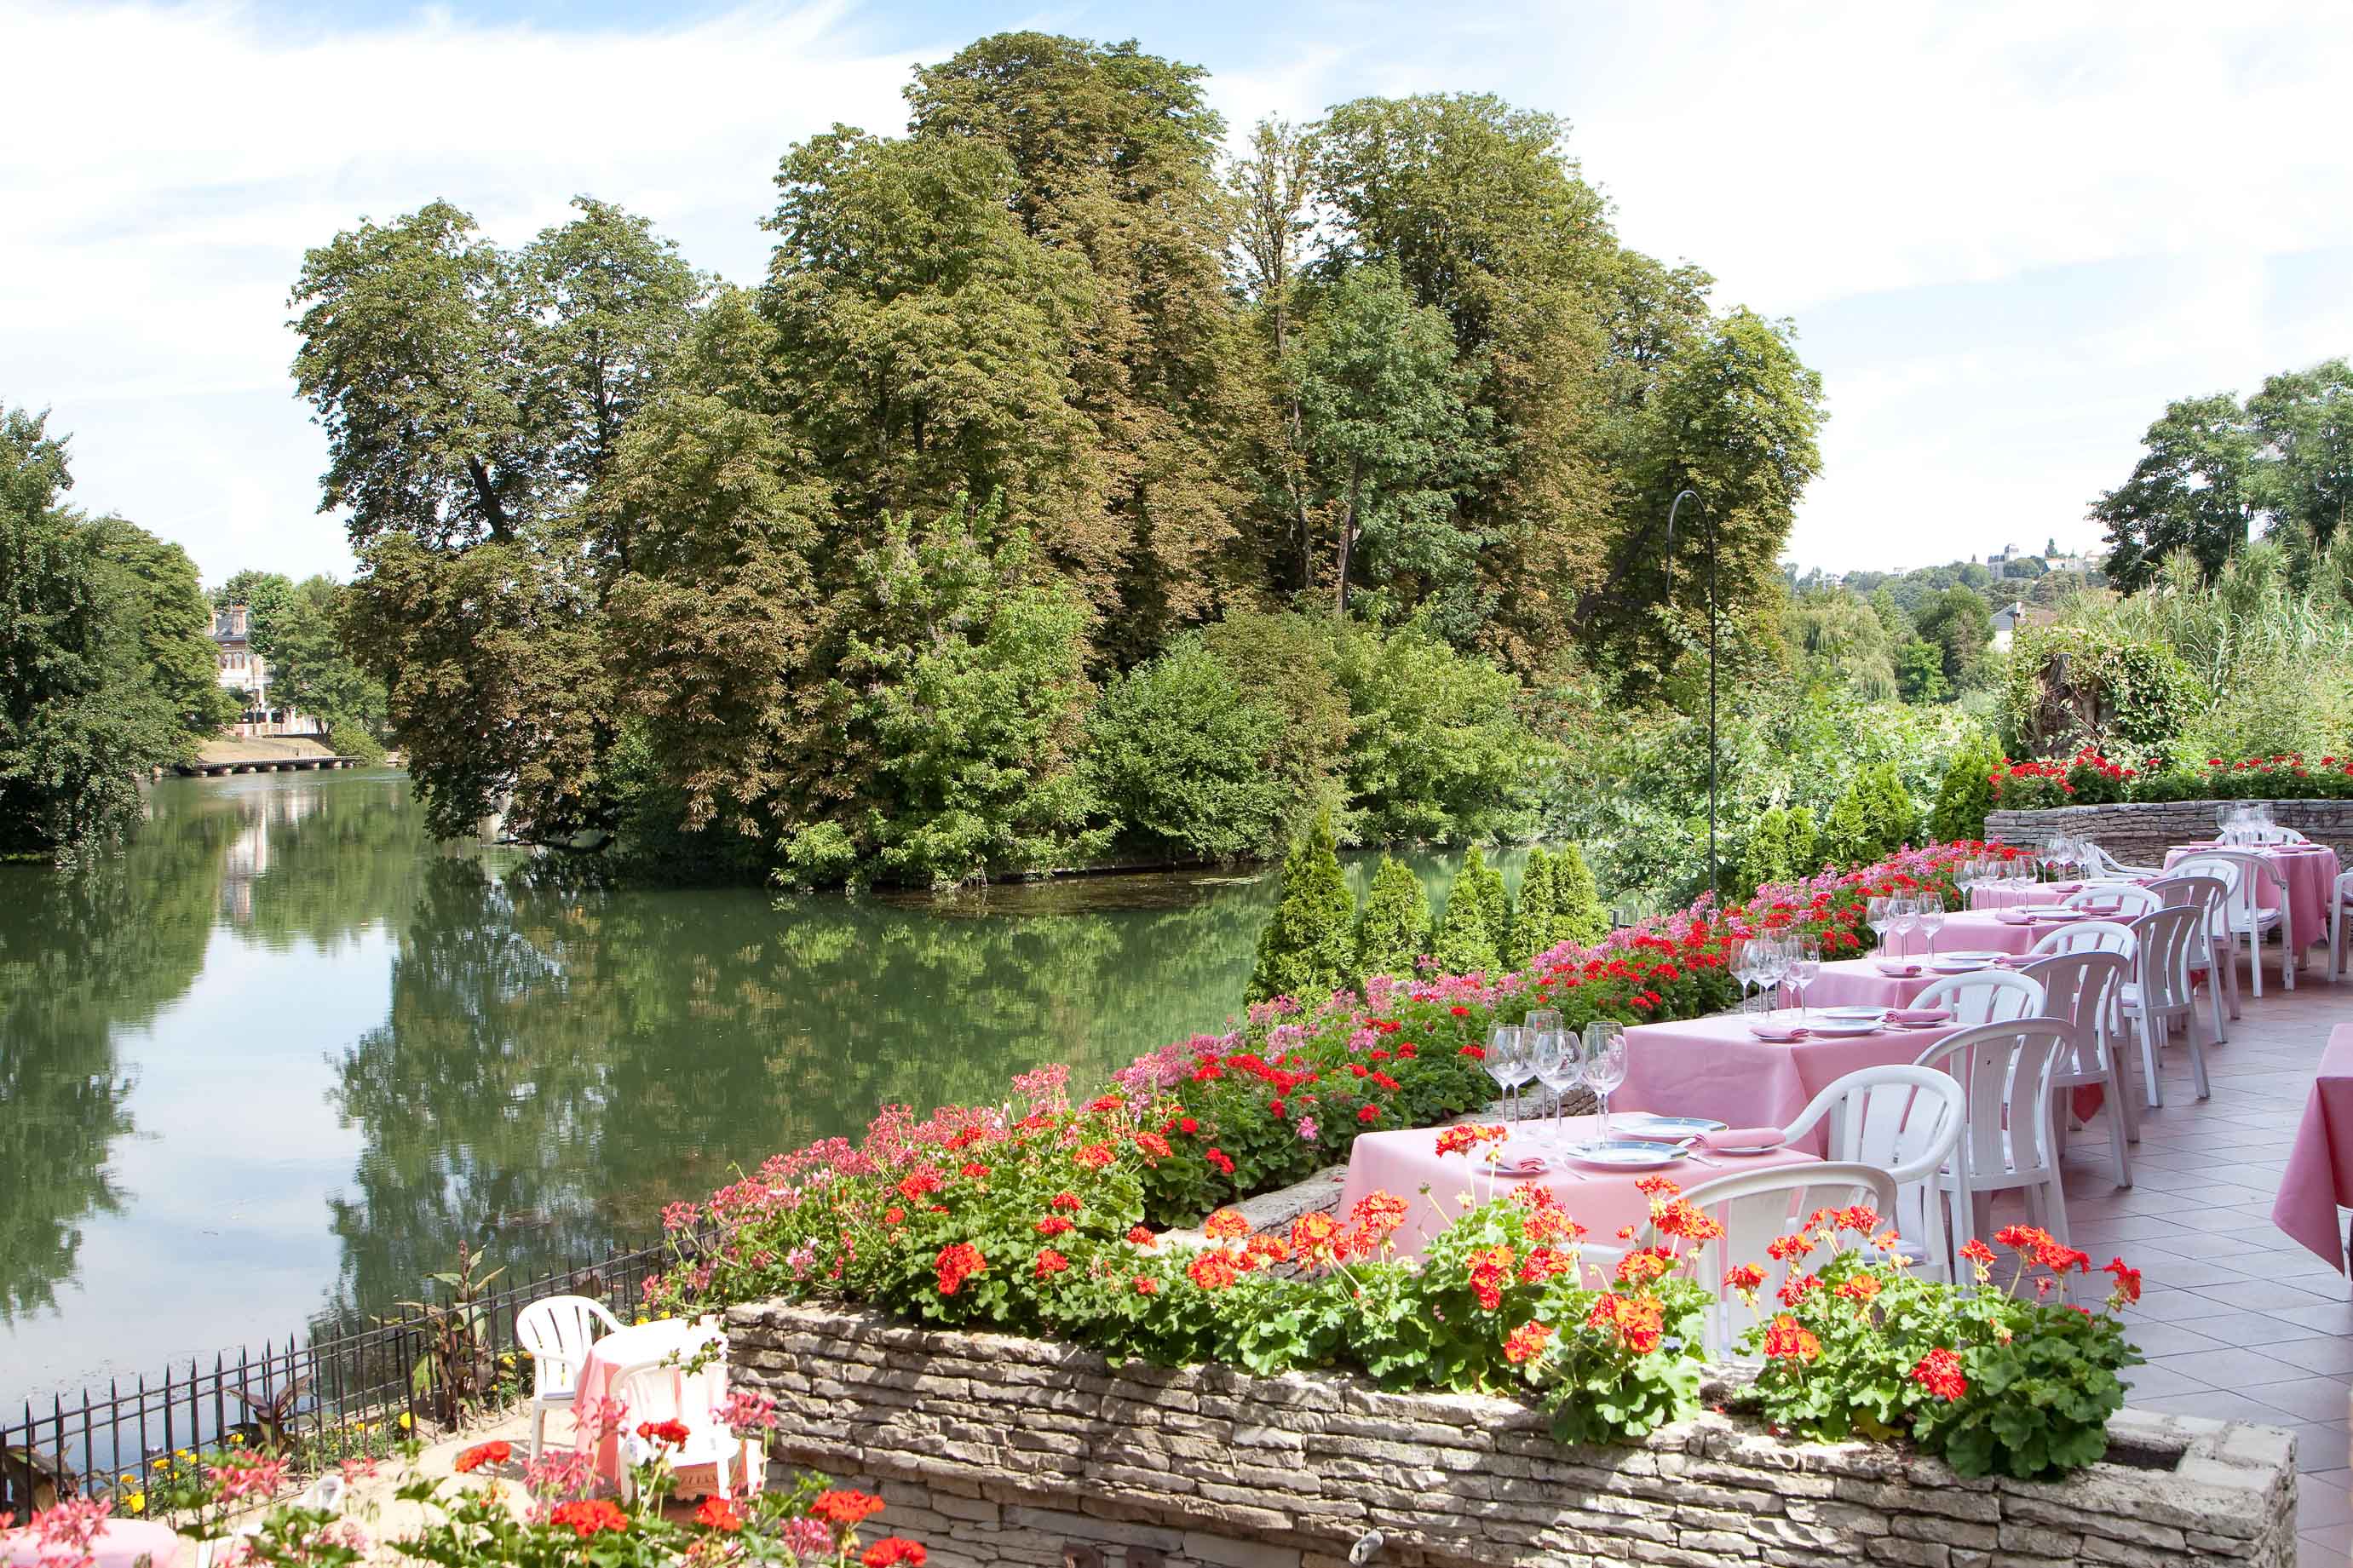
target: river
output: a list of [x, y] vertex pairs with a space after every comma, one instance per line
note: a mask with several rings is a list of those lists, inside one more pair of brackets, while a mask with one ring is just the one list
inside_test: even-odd
[[[302, 1329], [320, 1315], [386, 1310], [471, 1242], [518, 1279], [653, 1234], [662, 1203], [702, 1191], [777, 1150], [861, 1128], [879, 1104], [997, 1099], [1010, 1074], [1049, 1060], [1097, 1075], [1167, 1039], [1220, 1028], [1236, 1008], [1277, 879], [1244, 871], [1072, 879], [955, 900], [807, 898], [781, 906], [761, 889], [584, 889], [543, 860], [512, 850], [431, 841], [399, 773], [374, 771], [163, 781], [152, 791], [150, 820], [123, 852], [85, 874], [0, 866], [0, 1406]], [[1452, 859], [1419, 856], [1415, 867], [1438, 893]]]

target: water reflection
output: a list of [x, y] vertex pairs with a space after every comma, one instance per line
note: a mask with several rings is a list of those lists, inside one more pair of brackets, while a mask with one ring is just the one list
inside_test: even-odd
[[1207, 875], [1080, 879], [957, 901], [803, 900], [780, 910], [759, 889], [605, 889], [544, 859], [427, 841], [398, 774], [332, 773], [165, 782], [153, 791], [151, 822], [126, 855], [84, 877], [0, 867], [0, 1398], [83, 1382], [410, 1298], [465, 1238], [521, 1276], [650, 1233], [660, 1205], [785, 1147], [861, 1128], [879, 1104], [994, 1098], [1012, 1073], [1050, 1059], [1100, 1073], [1168, 1038], [1223, 1026], [1241, 991], [1275, 879]]

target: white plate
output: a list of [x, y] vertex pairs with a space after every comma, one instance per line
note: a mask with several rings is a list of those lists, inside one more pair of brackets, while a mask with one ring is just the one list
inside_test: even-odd
[[1957, 950], [1936, 954], [1936, 962], [1939, 963], [1960, 962], [1991, 963], [2005, 954], [1993, 951], [1974, 951]]
[[1669, 1116], [1648, 1113], [1620, 1113], [1611, 1118], [1612, 1131], [1638, 1140], [1674, 1140], [1687, 1138], [1700, 1133], [1725, 1131], [1729, 1123], [1710, 1119]]
[[2065, 906], [2049, 905], [2021, 906], [2021, 911], [2031, 918], [2047, 919], [2078, 918], [2080, 911]]
[[1618, 1169], [1641, 1170], [1663, 1168], [1686, 1159], [1686, 1150], [1674, 1144], [1644, 1141], [1613, 1139], [1606, 1142], [1591, 1141], [1569, 1144], [1567, 1153], [1579, 1163]]
[[1878, 1033], [1883, 1026], [1878, 1020], [1828, 1020], [1810, 1026], [1810, 1032], [1819, 1037], [1861, 1037]]
[[1786, 1147], [1788, 1140], [1782, 1139], [1768, 1144], [1735, 1148], [1712, 1147], [1707, 1151], [1711, 1155], [1732, 1158], [1742, 1158], [1760, 1156], [1778, 1151]]
[[1883, 1017], [1886, 1008], [1859, 1005], [1833, 1007], [1820, 1010], [1820, 1016], [1829, 1019], [1862, 1020], [1877, 1021]]

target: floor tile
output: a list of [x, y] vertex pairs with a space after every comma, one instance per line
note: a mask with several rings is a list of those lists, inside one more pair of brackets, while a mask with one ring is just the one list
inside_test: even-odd
[[2338, 1420], [2353, 1414], [2353, 1387], [2341, 1378], [2314, 1377], [2289, 1381], [2234, 1385], [2250, 1396], [2306, 1421]]

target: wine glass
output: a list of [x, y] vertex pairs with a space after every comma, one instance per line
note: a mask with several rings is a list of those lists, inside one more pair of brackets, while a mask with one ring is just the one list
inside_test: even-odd
[[1522, 1031], [1528, 1046], [1524, 1058], [1527, 1076], [1520, 1081], [1543, 1081], [1548, 1072], [1557, 1072], [1561, 1037], [1559, 1031], [1528, 1026]]
[[1547, 1031], [1560, 1031], [1563, 1027], [1563, 1018], [1560, 1010], [1552, 1008], [1537, 1008], [1529, 1010], [1525, 1018], [1523, 1026], [1540, 1033]]
[[1819, 977], [1823, 963], [1820, 940], [1817, 935], [1801, 935], [1796, 940], [1789, 967], [1789, 976], [1795, 986], [1798, 1008], [1801, 1017], [1804, 1012], [1806, 991], [1815, 978]]
[[1546, 1034], [1556, 1044], [1548, 1057], [1540, 1049], [1537, 1059], [1538, 1078], [1555, 1094], [1554, 1143], [1561, 1143], [1563, 1137], [1563, 1112], [1566, 1093], [1584, 1080], [1585, 1058], [1580, 1037], [1576, 1031], [1558, 1029]]
[[1610, 1020], [1597, 1020], [1587, 1026], [1586, 1037], [1585, 1082], [1596, 1091], [1599, 1110], [1598, 1137], [1606, 1142], [1609, 1136], [1609, 1095], [1624, 1082], [1627, 1071], [1627, 1050], [1623, 1025]]
[[1891, 899], [1883, 896], [1873, 896], [1866, 901], [1865, 923], [1875, 932], [1881, 949], [1885, 951], [1892, 924], [1890, 910]]
[[1888, 913], [1894, 933], [1899, 942], [1904, 942], [1917, 926], [1918, 901], [1915, 898], [1908, 895], [1891, 898], [1889, 901]]
[[1769, 1021], [1777, 1010], [1778, 988], [1787, 975], [1791, 954], [1786, 937], [1764, 938], [1755, 944], [1760, 951], [1757, 962], [1757, 976], [1764, 992], [1767, 1016]]
[[1516, 1082], [1516, 1058], [1521, 1051], [1521, 1029], [1517, 1026], [1498, 1025], [1491, 1029], [1482, 1067], [1497, 1085], [1504, 1107], [1504, 1113], [1508, 1119], [1511, 1101], [1511, 1091]]
[[1726, 969], [1740, 984], [1740, 1011], [1745, 1014], [1749, 1005], [1749, 991], [1755, 980], [1754, 942], [1753, 939], [1733, 939], [1726, 945]]
[[1915, 921], [1926, 939], [1926, 954], [1931, 958], [1935, 955], [1936, 938], [1945, 922], [1947, 912], [1942, 895], [1922, 895], [1916, 901]]

